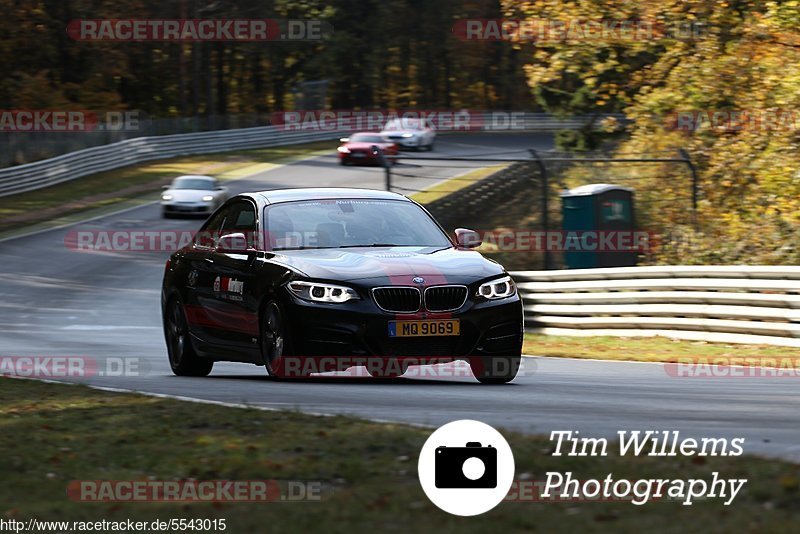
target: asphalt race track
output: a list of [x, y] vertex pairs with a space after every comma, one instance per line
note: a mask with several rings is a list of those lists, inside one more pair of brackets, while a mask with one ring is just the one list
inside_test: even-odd
[[[411, 371], [411, 377], [385, 382], [365, 377], [315, 378], [303, 381], [276, 381], [267, 377], [263, 368], [241, 364], [217, 364], [210, 378], [177, 378], [170, 373], [163, 339], [159, 302], [160, 283], [167, 253], [91, 253], [71, 251], [63, 243], [69, 227], [0, 242], [0, 356], [84, 356], [98, 361], [101, 373], [75, 380], [95, 385], [273, 408], [297, 409], [314, 413], [351, 414], [373, 419], [436, 425], [462, 418], [480, 419], [495, 426], [545, 434], [553, 430], [579, 430], [584, 437], [613, 436], [620, 430], [680, 430], [682, 437], [745, 437], [745, 452], [800, 460], [800, 445], [796, 445], [800, 414], [796, 404], [800, 387], [796, 378], [676, 378], [661, 365], [527, 357], [522, 373], [510, 386], [480, 386], [461, 364], [448, 364], [431, 376]], [[383, 170], [375, 168], [341, 167], [332, 156], [312, 158], [229, 184], [234, 192], [297, 186], [353, 186], [383, 188]], [[440, 137], [434, 155], [468, 156], [485, 154], [526, 157], [528, 148], [550, 149], [550, 135], [513, 135]], [[78, 225], [83, 229], [128, 229], [132, 230], [197, 229], [200, 220], [161, 220], [158, 205], [152, 204]], [[485, 164], [429, 162], [424, 166], [414, 164], [412, 155], [396, 171], [426, 178], [399, 177], [396, 184], [415, 190]], [[123, 360], [136, 365], [134, 376], [118, 376], [108, 370]]]

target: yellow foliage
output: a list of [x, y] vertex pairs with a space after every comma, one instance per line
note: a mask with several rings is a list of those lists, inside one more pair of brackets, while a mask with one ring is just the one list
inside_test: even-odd
[[[569, 1], [543, 0], [532, 2], [505, 2], [506, 9], [524, 20], [657, 21], [664, 28], [695, 28], [690, 38], [675, 38], [667, 32], [652, 39], [591, 39], [537, 43], [526, 64], [531, 89], [571, 92], [589, 91], [589, 97], [577, 102], [562, 99], [579, 111], [621, 110], [633, 121], [627, 139], [618, 146], [619, 153], [656, 153], [684, 148], [698, 168], [700, 185], [699, 226], [691, 229], [684, 224], [687, 205], [676, 196], [686, 183], [686, 177], [666, 178], [676, 173], [668, 166], [650, 166], [627, 171], [643, 205], [639, 212], [641, 225], [652, 231], [683, 236], [683, 242], [651, 259], [655, 261], [754, 263], [797, 263], [800, 259], [800, 39], [800, 2], [737, 2], [734, 10], [726, 2], [697, 0], [655, 0], [644, 3], [591, 0]], [[662, 202], [657, 209], [647, 207], [646, 201], [668, 198], [676, 194], [673, 205]], [[572, 177], [581, 180], [587, 176], [574, 169]], [[675, 117], [689, 119], [682, 128]], [[574, 86], [576, 74], [583, 85]]]

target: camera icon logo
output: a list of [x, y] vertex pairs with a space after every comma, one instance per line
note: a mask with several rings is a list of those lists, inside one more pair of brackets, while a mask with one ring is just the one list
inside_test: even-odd
[[439, 446], [435, 452], [435, 487], [440, 488], [495, 488], [497, 484], [497, 451], [490, 445], [482, 447], [480, 442], [468, 442], [465, 447], [453, 447]]
[[505, 438], [490, 425], [475, 420], [459, 420], [444, 425], [432, 433], [423, 447], [419, 457], [418, 470], [421, 486], [430, 500], [441, 509], [454, 515], [469, 516], [485, 513], [499, 504], [507, 495], [513, 482], [515, 469], [513, 454]]

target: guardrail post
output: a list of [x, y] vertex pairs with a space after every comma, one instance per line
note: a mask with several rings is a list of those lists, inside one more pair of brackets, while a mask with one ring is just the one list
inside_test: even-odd
[[542, 214], [541, 219], [543, 230], [545, 234], [544, 245], [544, 267], [546, 271], [552, 269], [552, 260], [551, 253], [547, 245], [548, 241], [547, 236], [549, 229], [549, 183], [546, 165], [535, 149], [528, 149], [535, 160], [540, 171], [541, 177], [541, 206]]
[[371, 150], [373, 155], [377, 156], [385, 172], [385, 187], [386, 191], [391, 191], [391, 166], [382, 149], [376, 145], [372, 145]]

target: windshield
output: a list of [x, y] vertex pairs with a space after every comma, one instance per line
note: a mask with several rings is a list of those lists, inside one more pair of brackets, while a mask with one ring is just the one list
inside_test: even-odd
[[215, 186], [215, 181], [213, 180], [196, 178], [179, 178], [174, 181], [171, 187], [173, 189], [209, 190], [213, 190]]
[[278, 204], [265, 208], [266, 214], [265, 218], [269, 247], [274, 250], [394, 246], [437, 247], [449, 247], [452, 243], [428, 215], [417, 205], [406, 201], [359, 199], [338, 199], [334, 200], [302, 201]]
[[356, 134], [351, 137], [349, 141], [357, 142], [380, 143], [384, 143], [387, 141], [383, 137], [379, 135], [361, 134]]

